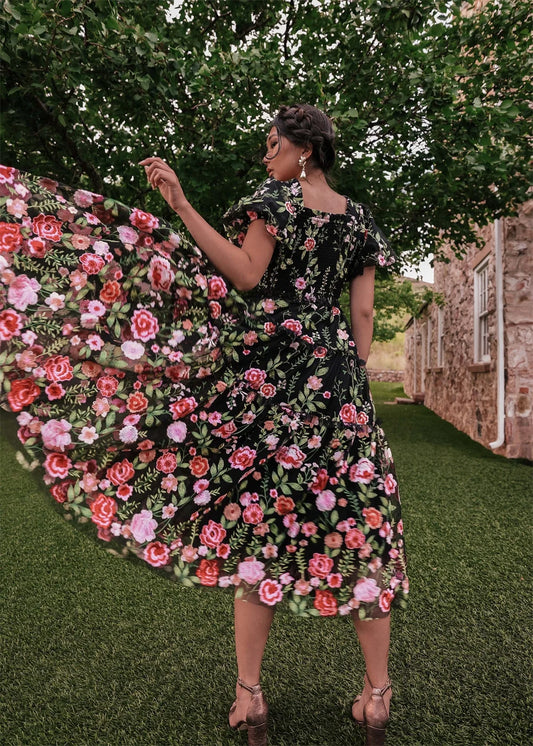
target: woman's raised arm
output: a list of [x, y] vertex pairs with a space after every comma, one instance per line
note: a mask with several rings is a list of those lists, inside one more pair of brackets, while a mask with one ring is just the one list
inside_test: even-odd
[[141, 161], [139, 165], [144, 166], [148, 180], [153, 188], [157, 188], [170, 206], [180, 217], [197, 245], [228, 280], [240, 291], [250, 290], [257, 285], [267, 268], [274, 250], [275, 238], [267, 232], [265, 222], [260, 219], [253, 222], [248, 230], [242, 247], [237, 247], [210, 226], [192, 206], [186, 198], [176, 173], [161, 158], [153, 157]]

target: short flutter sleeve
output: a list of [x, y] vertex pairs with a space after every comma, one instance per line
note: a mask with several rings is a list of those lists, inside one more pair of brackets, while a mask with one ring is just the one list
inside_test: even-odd
[[266, 224], [267, 231], [278, 239], [286, 238], [287, 234], [287, 226], [290, 218], [295, 214], [294, 199], [290, 192], [290, 188], [287, 182], [281, 182], [274, 179], [268, 179], [251, 195], [245, 197], [228, 209], [223, 218], [223, 222], [228, 239], [239, 246], [243, 243], [247, 231], [251, 223], [257, 219], [263, 219]]
[[384, 233], [377, 225], [369, 208], [365, 205], [359, 205], [362, 221], [361, 230], [362, 234], [360, 247], [355, 250], [354, 257], [348, 269], [348, 279], [352, 279], [357, 276], [362, 274], [365, 267], [373, 266], [389, 268], [397, 261], [397, 257]]

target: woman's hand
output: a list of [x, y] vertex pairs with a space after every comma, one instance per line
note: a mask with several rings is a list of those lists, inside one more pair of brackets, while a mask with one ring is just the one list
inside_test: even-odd
[[153, 189], [158, 189], [165, 200], [169, 204], [171, 208], [177, 212], [186, 207], [188, 203], [178, 178], [176, 174], [165, 161], [157, 157], [151, 157], [145, 159], [138, 164], [144, 167], [148, 180]]

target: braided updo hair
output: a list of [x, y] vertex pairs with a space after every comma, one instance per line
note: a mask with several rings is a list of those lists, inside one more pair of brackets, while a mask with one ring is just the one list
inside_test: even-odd
[[313, 151], [310, 160], [312, 164], [321, 169], [324, 173], [328, 173], [334, 165], [335, 159], [335, 153], [334, 146], [335, 134], [332, 123], [328, 116], [317, 108], [308, 104], [297, 104], [289, 106], [282, 106], [270, 126], [276, 128], [278, 135], [285, 137], [294, 144], [303, 146], [312, 145]]

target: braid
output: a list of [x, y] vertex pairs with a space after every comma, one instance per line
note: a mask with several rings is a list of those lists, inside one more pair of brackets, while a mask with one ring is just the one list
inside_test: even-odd
[[326, 114], [315, 107], [305, 104], [297, 104], [289, 106], [282, 106], [272, 123], [281, 135], [290, 140], [293, 144], [305, 146], [311, 144], [313, 151], [311, 158], [315, 165], [326, 173], [332, 168], [335, 160], [334, 140], [335, 135], [331, 121]]

